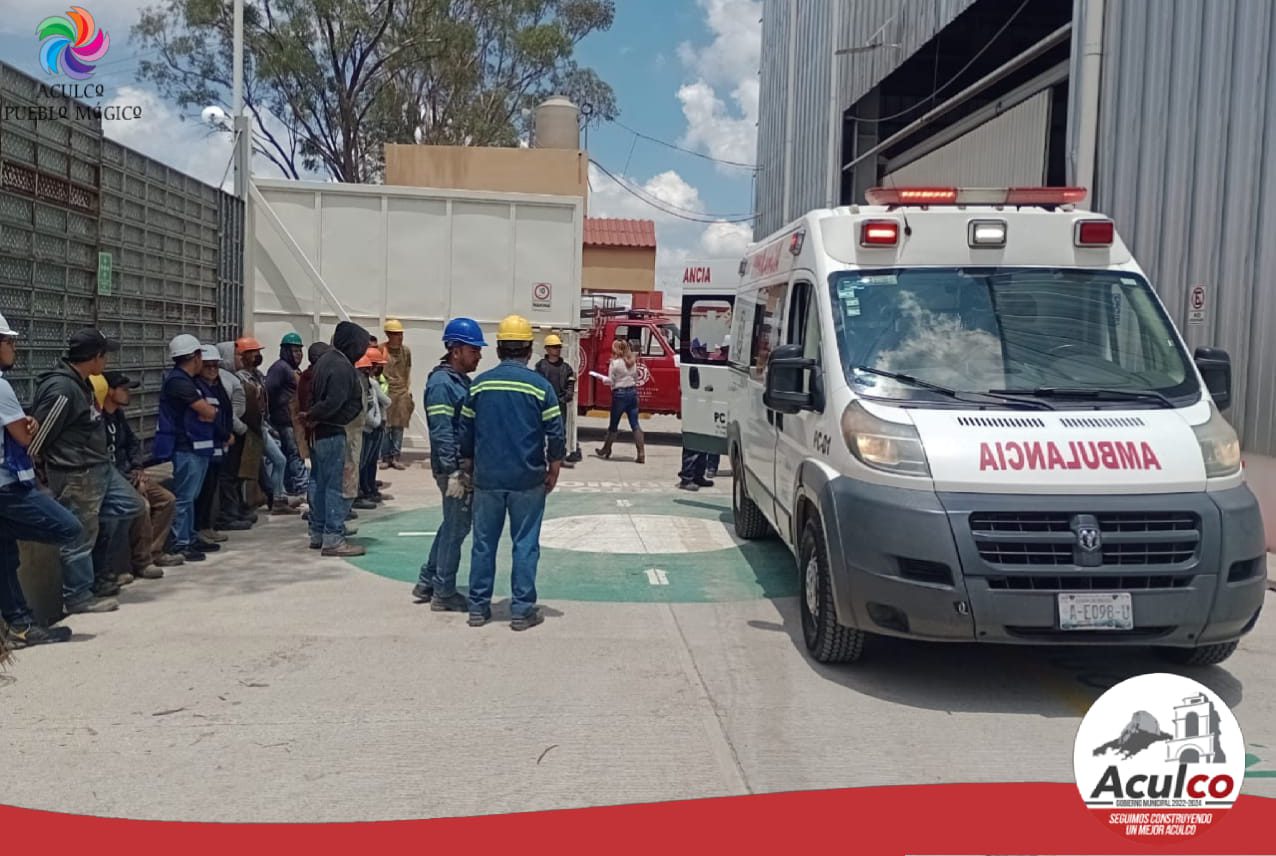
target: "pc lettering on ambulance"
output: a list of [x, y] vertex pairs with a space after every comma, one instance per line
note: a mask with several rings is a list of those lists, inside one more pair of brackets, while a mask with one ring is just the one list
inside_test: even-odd
[[1151, 445], [1147, 442], [1119, 441], [1069, 441], [1065, 443], [1050, 441], [981, 442], [979, 467], [981, 471], [1030, 470], [1161, 470], [1162, 466]]

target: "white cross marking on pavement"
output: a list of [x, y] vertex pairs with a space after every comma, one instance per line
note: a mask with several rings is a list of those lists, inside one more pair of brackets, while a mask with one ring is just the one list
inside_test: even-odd
[[632, 505], [631, 501], [624, 499], [620, 499], [616, 501], [617, 507], [631, 507]]
[[666, 572], [661, 569], [652, 568], [645, 571], [647, 577], [650, 584], [654, 586], [665, 585], [669, 584], [668, 578]]

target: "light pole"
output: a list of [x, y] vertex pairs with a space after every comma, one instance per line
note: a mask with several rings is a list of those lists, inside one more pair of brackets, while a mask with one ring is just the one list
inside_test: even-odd
[[252, 209], [251, 163], [252, 151], [251, 125], [244, 106], [244, 0], [233, 0], [233, 51], [232, 114], [235, 173], [234, 193], [243, 203], [242, 250], [241, 261], [242, 314], [241, 331], [251, 331], [253, 321], [255, 281], [253, 254], [255, 231]]

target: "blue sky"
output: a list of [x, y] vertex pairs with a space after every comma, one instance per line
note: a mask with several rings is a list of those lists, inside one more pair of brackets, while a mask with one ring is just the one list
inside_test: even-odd
[[[721, 159], [753, 163], [761, 0], [617, 0], [616, 22], [610, 31], [589, 36], [578, 49], [579, 62], [592, 67], [615, 88], [623, 123], [636, 131]], [[143, 105], [143, 120], [106, 122], [107, 135], [211, 183], [221, 182], [230, 155], [229, 142], [192, 121], [181, 122], [177, 111], [133, 77], [139, 58], [127, 32], [148, 0], [72, 0], [86, 7], [111, 36], [112, 46], [93, 80], [106, 86], [106, 101]], [[593, 128], [588, 138], [591, 156], [628, 184], [681, 210], [711, 214], [747, 214], [752, 208], [751, 170], [721, 165], [641, 139], [615, 124]], [[590, 214], [656, 219], [664, 270], [680, 269], [683, 260], [737, 255], [749, 231], [747, 224], [695, 223], [655, 210], [595, 171], [591, 176]], [[63, 14], [72, 3], [65, 0], [0, 0], [0, 58], [38, 77], [34, 26], [46, 15]], [[264, 175], [273, 174], [267, 163], [256, 168]]]

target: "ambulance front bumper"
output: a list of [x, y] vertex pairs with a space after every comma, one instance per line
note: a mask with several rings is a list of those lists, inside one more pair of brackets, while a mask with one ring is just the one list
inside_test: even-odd
[[[835, 603], [841, 623], [875, 633], [920, 639], [1035, 644], [1196, 646], [1234, 640], [1254, 627], [1266, 592], [1265, 537], [1256, 499], [1246, 486], [1217, 493], [1146, 495], [1074, 495], [946, 494], [878, 486], [840, 477], [827, 484], [821, 496]], [[1062, 629], [1060, 593], [1110, 593], [1129, 596], [1133, 626], [1125, 629]], [[1081, 530], [1096, 530], [1086, 533], [1090, 550], [1080, 548]]]

